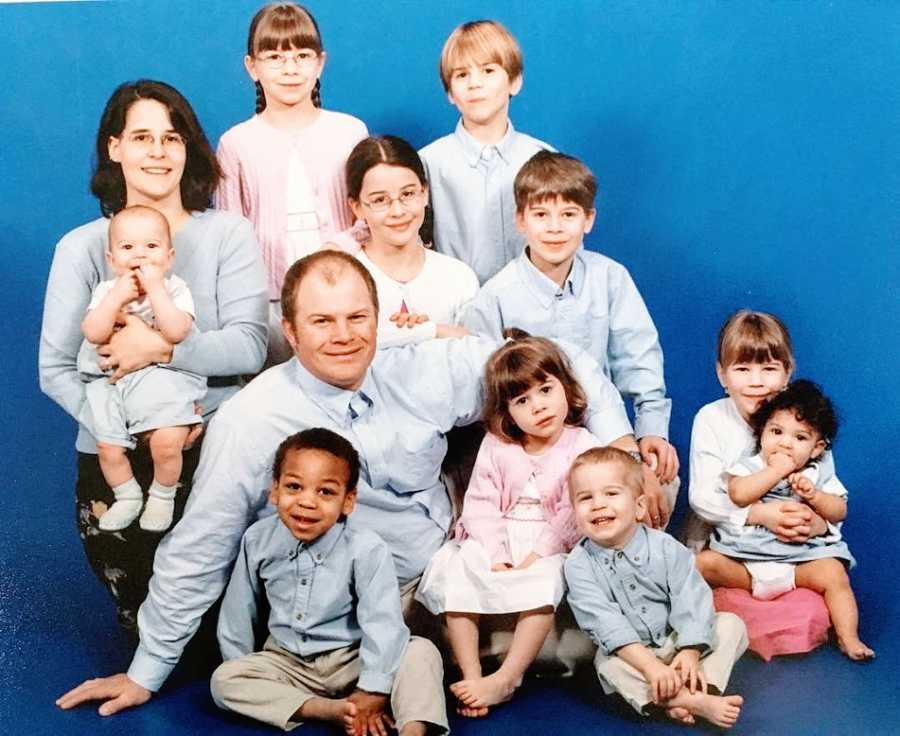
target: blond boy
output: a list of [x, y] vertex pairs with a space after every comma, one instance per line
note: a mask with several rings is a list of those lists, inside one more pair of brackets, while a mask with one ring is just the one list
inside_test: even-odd
[[509, 118], [510, 99], [520, 92], [523, 84], [523, 60], [519, 45], [509, 31], [496, 21], [481, 20], [462, 24], [454, 30], [444, 45], [440, 60], [440, 76], [449, 100], [462, 115], [454, 132], [431, 143], [419, 151], [427, 172], [434, 215], [434, 248], [461, 260], [474, 270], [480, 283], [484, 283], [521, 252], [524, 240], [516, 228], [513, 181], [521, 166], [538, 151], [551, 149], [548, 144], [515, 130]]
[[639, 523], [646, 511], [641, 465], [627, 453], [612, 447], [590, 449], [575, 459], [568, 479], [577, 527], [586, 537], [571, 553], [565, 565], [569, 604], [578, 622], [599, 647], [594, 664], [605, 693], [618, 692], [638, 713], [647, 714], [650, 705], [663, 709], [670, 718], [691, 725], [698, 716], [723, 729], [735, 725], [744, 699], [738, 695], [723, 696], [733, 665], [747, 647], [746, 627], [736, 615], [714, 612], [711, 590], [696, 570], [691, 552], [669, 535]]

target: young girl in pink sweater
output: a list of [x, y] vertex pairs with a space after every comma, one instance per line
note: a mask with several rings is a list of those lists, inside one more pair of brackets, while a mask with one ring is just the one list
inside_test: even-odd
[[[454, 539], [439, 550], [426, 569], [416, 595], [432, 613], [445, 615], [451, 647], [463, 678], [449, 687], [459, 701], [458, 711], [464, 716], [484, 716], [489, 707], [509, 699], [536, 657], [553, 624], [554, 612], [564, 593], [563, 561], [577, 538], [566, 482], [567, 472], [576, 455], [601, 443], [581, 425], [587, 405], [568, 363], [553, 342], [543, 338], [529, 337], [509, 341], [492, 355], [486, 367], [486, 400], [484, 419], [489, 431], [481, 445]], [[510, 649], [499, 670], [483, 677], [479, 654], [479, 620], [482, 615], [519, 614]]]
[[224, 177], [214, 196], [217, 208], [241, 213], [253, 223], [266, 268], [270, 300], [268, 365], [284, 361], [292, 354], [282, 334], [279, 298], [284, 275], [293, 262], [327, 244], [349, 251], [357, 250], [353, 215], [347, 203], [344, 168], [348, 156], [355, 144], [367, 136], [366, 126], [354, 116], [321, 109], [319, 80], [326, 60], [318, 27], [311, 13], [297, 4], [287, 3], [264, 6], [251, 21], [245, 66], [257, 89], [256, 115], [228, 130], [220, 139], [217, 155]]

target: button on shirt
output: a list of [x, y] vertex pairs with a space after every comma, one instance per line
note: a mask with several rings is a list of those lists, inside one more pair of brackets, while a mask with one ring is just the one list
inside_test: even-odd
[[585, 538], [575, 547], [565, 563], [566, 580], [569, 587], [567, 599], [579, 625], [608, 656], [627, 644], [640, 643], [646, 646], [661, 646], [671, 631], [676, 631], [676, 648], [699, 647], [702, 654], [715, 646], [714, 615], [712, 592], [695, 567], [692, 553], [668, 534], [639, 525], [630, 543], [621, 550], [604, 548]]
[[276, 514], [256, 522], [246, 532], [222, 605], [218, 628], [218, 636], [223, 658], [228, 660], [254, 652], [254, 627], [258, 614], [258, 605], [264, 592], [270, 606], [268, 629], [279, 646], [303, 658], [359, 643], [361, 666], [358, 686], [365, 691], [388, 693], [409, 639], [409, 632], [403, 621], [396, 574], [389, 549], [377, 535], [370, 531], [350, 528], [343, 522], [338, 522], [319, 538], [306, 545], [296, 540]]
[[[401, 584], [418, 576], [445, 538], [451, 522], [451, 506], [439, 473], [447, 448], [445, 435], [454, 425], [471, 423], [479, 417], [483, 403], [482, 380], [485, 362], [498, 342], [476, 337], [427, 341], [416, 346], [378, 351], [358, 391], [340, 389], [315, 378], [294, 358], [261, 374], [220, 408], [207, 433], [183, 520], [165, 536], [157, 549], [150, 591], [138, 614], [141, 639], [128, 676], [149, 690], [158, 689], [176, 663], [202, 615], [221, 593], [244, 532], [251, 521], [275, 511], [267, 502], [275, 450], [287, 436], [310, 427], [326, 427], [346, 437], [360, 453], [361, 468], [356, 507], [348, 522], [351, 527], [374, 530], [390, 548]], [[632, 431], [620, 398], [591, 357], [574, 347], [569, 357], [589, 402], [586, 426], [604, 445]]]
[[505, 328], [518, 327], [532, 334], [556, 340], [564, 339], [589, 352], [600, 364], [622, 394], [634, 401], [636, 436], [656, 435], [667, 439], [671, 400], [667, 398], [663, 372], [663, 358], [657, 331], [638, 289], [624, 266], [598, 253], [580, 249], [575, 255], [569, 276], [561, 287], [535, 267], [525, 250], [483, 286], [464, 314], [463, 323], [471, 332], [499, 338]]
[[471, 266], [482, 285], [522, 251], [524, 239], [516, 227], [513, 182], [521, 167], [539, 150], [553, 150], [548, 144], [516, 131], [510, 122], [504, 138], [495, 145], [484, 145], [471, 136], [460, 119], [453, 134], [438, 139], [419, 152], [425, 166], [434, 216], [434, 246], [437, 251], [454, 257]]

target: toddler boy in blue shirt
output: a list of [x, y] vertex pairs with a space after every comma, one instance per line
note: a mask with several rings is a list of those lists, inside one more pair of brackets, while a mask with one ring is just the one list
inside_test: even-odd
[[521, 251], [524, 241], [515, 226], [515, 205], [513, 195], [513, 181], [519, 169], [535, 152], [551, 148], [547, 144], [515, 130], [509, 118], [510, 99], [521, 91], [523, 80], [523, 61], [520, 47], [509, 31], [496, 21], [482, 20], [462, 24], [454, 30], [445, 43], [440, 58], [440, 76], [450, 102], [459, 110], [461, 117], [454, 132], [427, 145], [419, 152], [426, 169], [434, 218], [434, 248], [460, 260], [472, 267], [482, 285]]
[[733, 726], [738, 719], [743, 701], [740, 695], [722, 696], [734, 664], [748, 646], [747, 633], [743, 621], [732, 613], [714, 613], [711, 590], [695, 568], [692, 553], [669, 535], [639, 523], [646, 510], [641, 465], [628, 454], [612, 447], [590, 449], [577, 457], [569, 473], [569, 486], [577, 527], [586, 537], [571, 552], [565, 564], [568, 602], [578, 623], [598, 646], [594, 665], [605, 693], [618, 692], [635, 710], [644, 715], [651, 704], [663, 709], [671, 719], [693, 725], [696, 715], [724, 729]]
[[[527, 247], [483, 287], [468, 306], [462, 324], [473, 333], [500, 337], [505, 328], [517, 327], [533, 335], [573, 342], [596, 359], [624, 397], [633, 399], [635, 418], [634, 426], [643, 459], [656, 471], [659, 481], [667, 485], [676, 478], [679, 458], [667, 440], [671, 401], [667, 398], [663, 372], [663, 358], [656, 329], [642, 298], [625, 267], [608, 257], [583, 249], [583, 240], [594, 224], [597, 183], [591, 171], [579, 159], [546, 150], [535, 154], [519, 171], [514, 184], [517, 226], [526, 238]], [[666, 525], [668, 510], [651, 507], [650, 521], [657, 527]], [[678, 488], [674, 485], [667, 489], [671, 506]]]
[[[247, 529], [221, 608], [217, 635], [225, 662], [212, 674], [211, 693], [218, 706], [288, 730], [308, 719], [329, 721], [350, 734], [383, 733], [394, 724], [403, 736], [448, 731], [440, 654], [430, 641], [410, 635], [402, 617], [396, 573], [388, 546], [372, 531], [348, 528], [346, 518], [354, 509], [359, 471], [359, 456], [349, 441], [329, 430], [315, 427], [293, 435], [280, 444], [274, 459], [270, 499], [278, 513], [260, 520]], [[262, 652], [254, 652], [254, 631], [260, 595], [265, 594], [271, 609], [268, 620], [269, 635]], [[388, 714], [388, 694], [393, 719]]]

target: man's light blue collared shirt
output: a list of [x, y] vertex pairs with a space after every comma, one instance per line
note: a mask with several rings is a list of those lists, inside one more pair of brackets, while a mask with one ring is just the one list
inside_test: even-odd
[[[310, 427], [326, 427], [349, 439], [361, 456], [357, 506], [347, 523], [376, 532], [391, 550], [400, 582], [416, 579], [444, 539], [451, 523], [451, 505], [439, 473], [448, 446], [444, 435], [455, 425], [471, 423], [479, 417], [483, 403], [482, 382], [485, 361], [499, 344], [491, 339], [466, 337], [378, 351], [358, 391], [340, 389], [315, 378], [294, 358], [261, 374], [219, 409], [208, 430], [184, 516], [158, 546], [148, 596], [138, 614], [141, 641], [127, 675], [151, 691], [161, 687], [204, 614], [222, 592], [246, 528], [256, 519], [275, 511], [267, 502], [275, 450], [287, 436]], [[605, 444], [632, 432], [620, 397], [592, 357], [576, 348], [569, 352], [576, 373], [589, 398], [586, 427]]]
[[434, 246], [436, 250], [461, 260], [474, 270], [480, 283], [484, 283], [521, 252], [524, 246], [524, 239], [516, 227], [513, 182], [521, 167], [539, 150], [554, 150], [548, 144], [515, 130], [511, 122], [503, 139], [495, 145], [482, 145], [467, 131], [460, 119], [454, 132], [427, 145], [419, 152], [425, 166], [434, 216]]
[[270, 606], [268, 630], [279, 646], [303, 658], [359, 643], [361, 666], [358, 687], [369, 692], [389, 693], [409, 638], [409, 631], [403, 621], [397, 578], [389, 549], [377, 535], [370, 531], [350, 528], [341, 520], [319, 538], [308, 544], [297, 541], [276, 514], [256, 522], [245, 533], [220, 612], [218, 634], [222, 655], [226, 660], [248, 655], [254, 651], [254, 629], [258, 616], [258, 604], [264, 592]]
[[463, 325], [472, 332], [498, 338], [506, 327], [518, 327], [532, 334], [573, 343], [593, 356], [623, 395], [633, 400], [635, 412], [635, 433], [638, 438], [649, 435], [667, 438], [671, 404], [666, 394], [663, 372], [663, 358], [656, 329], [642, 298], [628, 272], [622, 265], [603, 255], [582, 249], [576, 252], [569, 275], [562, 288], [533, 265], [525, 250], [483, 287], [469, 304], [463, 318]]
[[692, 553], [668, 534], [639, 525], [633, 537], [622, 550], [601, 547], [585, 537], [571, 552], [565, 563], [565, 574], [568, 587], [567, 599], [579, 625], [608, 656], [627, 644], [636, 643], [656, 647], [661, 646], [671, 631], [677, 633], [676, 648], [699, 647], [702, 653], [715, 647], [714, 614], [712, 592], [695, 567]]

